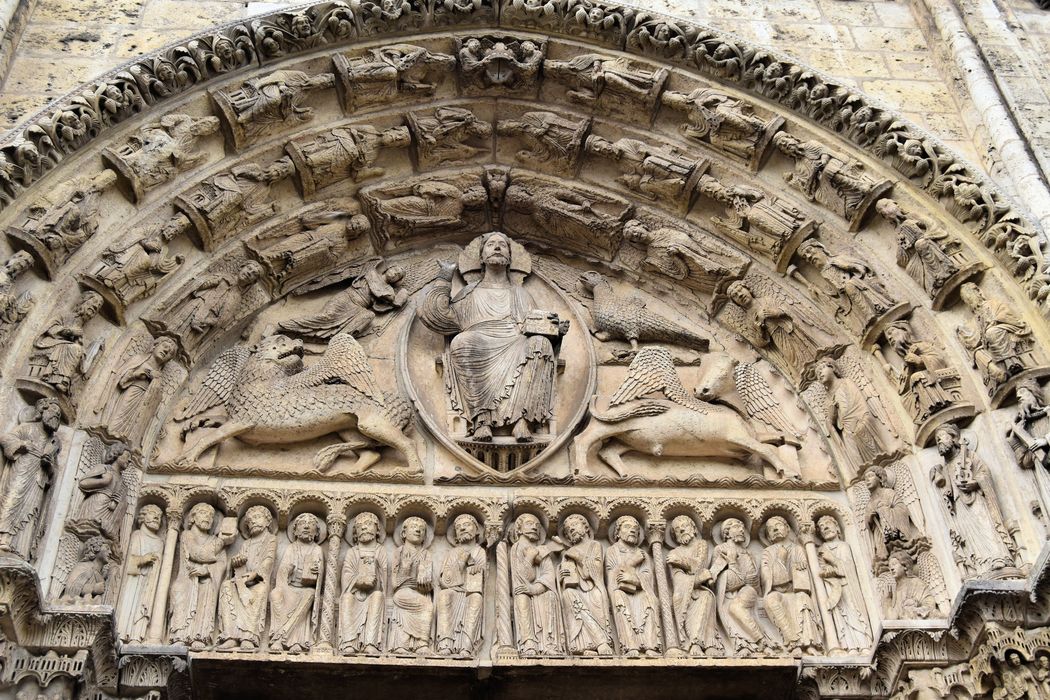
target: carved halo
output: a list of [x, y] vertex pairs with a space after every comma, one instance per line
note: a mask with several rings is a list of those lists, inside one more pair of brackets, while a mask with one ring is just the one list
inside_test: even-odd
[[770, 520], [774, 518], [781, 518], [787, 523], [789, 532], [785, 539], [792, 542], [796, 540], [797, 536], [797, 526], [792, 523], [790, 518], [785, 514], [781, 512], [772, 512], [764, 520], [758, 530], [758, 538], [761, 544], [765, 547], [769, 547], [772, 543], [768, 537], [767, 526]]
[[271, 534], [276, 534], [278, 527], [277, 518], [273, 511], [268, 505], [261, 503], [255, 503], [248, 506], [241, 517], [238, 525], [238, 529], [241, 535], [246, 540], [250, 538], [246, 528], [245, 521], [246, 517], [251, 510], [257, 507], [265, 509], [270, 514], [270, 522], [267, 528]]
[[581, 510], [575, 509], [568, 512], [564, 513], [558, 525], [558, 534], [564, 541], [569, 541], [565, 531], [565, 523], [570, 516], [577, 515], [583, 517], [588, 524], [591, 531], [592, 538], [596, 537], [598, 531], [597, 522], [597, 518], [594, 514]]
[[547, 530], [548, 524], [545, 518], [531, 510], [526, 510], [517, 514], [508, 527], [507, 532], [508, 538], [512, 543], [517, 542], [521, 535], [517, 527], [517, 522], [519, 518], [527, 515], [536, 519], [539, 523], [537, 544], [543, 544], [547, 538]]
[[417, 513], [408, 513], [396, 526], [394, 534], [394, 542], [398, 547], [404, 544], [403, 530], [405, 523], [409, 519], [415, 517], [420, 518], [427, 525], [423, 545], [424, 549], [432, 544], [434, 537], [435, 524], [429, 518]]
[[469, 516], [474, 520], [476, 532], [474, 540], [476, 544], [481, 543], [484, 539], [484, 521], [472, 512], [460, 512], [450, 518], [446, 527], [445, 536], [450, 545], [454, 547], [458, 545], [454, 538], [455, 534], [455, 521], [463, 516]]
[[716, 544], [722, 544], [727, 541], [723, 534], [723, 527], [726, 521], [732, 519], [743, 523], [744, 527], [745, 540], [742, 546], [746, 548], [751, 544], [751, 536], [747, 520], [744, 518], [734, 515], [729, 515], [714, 526], [712, 536]]
[[667, 520], [667, 525], [664, 529], [664, 543], [670, 548], [674, 548], [680, 545], [675, 538], [672, 526], [674, 521], [680, 517], [688, 518], [693, 524], [696, 532], [695, 539], [703, 539], [703, 532], [699, 520], [694, 514], [686, 512], [677, 512]]
[[627, 513], [616, 518], [610, 525], [606, 534], [610, 544], [615, 545], [617, 541], [616, 537], [621, 522], [628, 518], [634, 519], [639, 524], [639, 537], [638, 546], [643, 546], [646, 541], [646, 535], [647, 529], [645, 524], [641, 518], [633, 514]]
[[296, 538], [294, 532], [296, 523], [304, 516], [309, 516], [313, 518], [318, 530], [318, 534], [314, 541], [318, 544], [324, 543], [328, 536], [327, 527], [324, 519], [311, 512], [303, 512], [290, 519], [286, 528], [286, 534], [290, 542], [295, 542]]
[[367, 509], [363, 509], [355, 514], [350, 520], [348, 525], [345, 529], [344, 538], [351, 546], [355, 546], [357, 542], [355, 534], [355, 527], [357, 519], [366, 514], [372, 515], [376, 520], [378, 524], [378, 531], [376, 541], [380, 544], [384, 543], [387, 535], [385, 525], [384, 518], [373, 510]]
[[501, 235], [510, 243], [511, 259], [509, 270], [513, 282], [520, 284], [532, 271], [532, 265], [531, 256], [522, 245], [501, 231], [492, 231], [481, 236], [475, 237], [463, 250], [458, 259], [458, 268], [466, 283], [472, 283], [480, 279], [482, 270], [481, 251], [488, 239], [494, 235]]

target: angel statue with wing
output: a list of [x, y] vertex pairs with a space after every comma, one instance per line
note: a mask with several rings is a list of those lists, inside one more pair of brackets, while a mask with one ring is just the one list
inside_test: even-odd
[[[174, 420], [183, 424], [182, 435], [188, 445], [179, 459], [192, 462], [210, 448], [234, 437], [250, 444], [283, 444], [307, 442], [336, 432], [343, 441], [320, 449], [314, 459], [315, 467], [323, 472], [342, 454], [357, 455], [356, 472], [375, 464], [381, 456], [373, 448], [378, 445], [391, 447], [403, 454], [411, 470], [423, 472], [414, 442], [405, 433], [411, 424], [412, 411], [397, 392], [384, 392], [379, 386], [364, 351], [351, 334], [341, 333], [333, 337], [318, 362], [306, 368], [303, 363], [303, 342], [278, 334], [265, 336], [254, 346], [240, 344], [222, 353], [211, 367], [201, 386], [175, 409]], [[204, 429], [210, 432], [190, 443], [188, 436]]]
[[[436, 282], [424, 290], [419, 309], [420, 320], [427, 327], [450, 338], [444, 357], [445, 383], [454, 409], [466, 419], [470, 440], [490, 443], [502, 428], [509, 427], [516, 442], [533, 442], [535, 432], [548, 430], [553, 414], [556, 361], [555, 345], [568, 330], [568, 322], [559, 320], [556, 313], [540, 310], [521, 282], [532, 270], [528, 252], [501, 232], [490, 232], [468, 244], [456, 266], [445, 262]], [[452, 279], [458, 268], [467, 285], [453, 296]]]

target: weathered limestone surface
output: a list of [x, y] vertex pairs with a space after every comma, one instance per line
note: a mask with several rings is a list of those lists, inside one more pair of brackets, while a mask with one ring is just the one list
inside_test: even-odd
[[[0, 694], [48, 698], [339, 697], [345, 686], [406, 696], [405, 680], [457, 694], [519, 698], [585, 688], [597, 695], [680, 695], [686, 687], [714, 697], [888, 697], [1041, 698], [1049, 692], [1050, 433], [1047, 402], [1050, 278], [1040, 228], [1020, 203], [984, 175], [917, 125], [865, 96], [912, 82], [899, 101], [928, 116], [948, 102], [937, 81], [896, 80], [885, 57], [919, 47], [928, 27], [907, 8], [883, 3], [770, 6], [737, 22], [770, 41], [815, 44], [846, 29], [855, 50], [878, 55], [879, 74], [827, 78], [739, 37], [653, 12], [576, 0], [406, 0], [402, 2], [322, 2], [209, 29], [78, 88], [0, 141], [0, 258], [0, 454], [0, 623], [5, 639]], [[99, 14], [133, 12], [141, 29], [170, 26], [179, 3], [100, 7]], [[207, 28], [241, 8], [197, 2], [177, 21]], [[40, 2], [37, 15], [72, 24], [70, 9]], [[712, 3], [701, 11], [716, 25], [741, 9]], [[948, 107], [944, 123], [968, 130]]]

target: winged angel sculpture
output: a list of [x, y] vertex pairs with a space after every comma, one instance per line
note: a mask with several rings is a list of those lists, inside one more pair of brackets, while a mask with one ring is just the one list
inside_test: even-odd
[[[343, 442], [319, 449], [314, 459], [315, 468], [325, 472], [340, 455], [356, 455], [355, 473], [375, 464], [381, 456], [373, 448], [382, 444], [403, 453], [412, 471], [423, 471], [414, 443], [406, 434], [411, 422], [411, 407], [395, 392], [385, 392], [378, 386], [364, 350], [349, 333], [335, 334], [317, 363], [304, 367], [302, 341], [279, 334], [265, 336], [254, 346], [238, 345], [222, 353], [213, 364], [199, 389], [175, 409], [175, 421], [183, 424], [182, 435], [188, 446], [179, 459], [193, 462], [208, 449], [232, 437], [253, 445], [298, 443], [337, 433]], [[190, 444], [189, 435], [204, 430], [211, 430]]]
[[[627, 469], [621, 455], [633, 450], [651, 456], [738, 459], [757, 458], [774, 469], [780, 477], [799, 478], [799, 473], [782, 458], [775, 447], [760, 440], [751, 424], [735, 407], [700, 400], [686, 390], [674, 366], [671, 354], [666, 348], [649, 346], [640, 349], [629, 367], [625, 378], [609, 402], [609, 411], [600, 412], [592, 399], [591, 412], [592, 420], [574, 442], [571, 453], [577, 469], [597, 457], [622, 477]], [[755, 383], [743, 395], [757, 393], [766, 398], [759, 400], [767, 409], [772, 406], [770, 389], [763, 381], [764, 391]], [[755, 406], [746, 406], [743, 411], [750, 413], [762, 410]], [[785, 425], [787, 420], [778, 414], [776, 422]], [[653, 394], [661, 394], [663, 398], [644, 398]]]

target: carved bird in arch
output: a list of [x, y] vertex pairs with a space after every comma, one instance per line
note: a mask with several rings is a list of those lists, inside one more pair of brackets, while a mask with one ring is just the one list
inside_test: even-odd
[[589, 271], [580, 275], [579, 281], [584, 290], [594, 300], [590, 305], [593, 335], [600, 341], [620, 340], [630, 342], [631, 350], [626, 355], [630, 357], [636, 355], [639, 342], [659, 342], [675, 344], [701, 352], [707, 352], [710, 342], [708, 338], [686, 328], [647, 308], [645, 302], [636, 296], [628, 296], [617, 294], [605, 276], [595, 271]]

